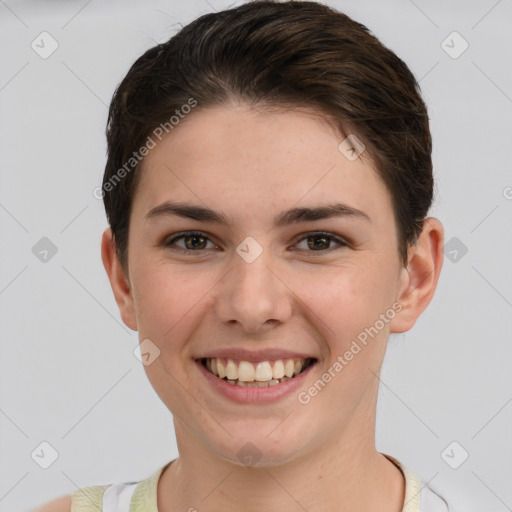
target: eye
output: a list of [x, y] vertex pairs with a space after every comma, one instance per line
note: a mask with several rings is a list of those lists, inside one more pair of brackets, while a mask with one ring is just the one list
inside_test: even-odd
[[[332, 241], [333, 241], [342, 247], [348, 245], [345, 241], [328, 233], [324, 232], [316, 232], [307, 234], [299, 240], [299, 242], [306, 241], [307, 249], [313, 249], [307, 252], [319, 252], [324, 253], [331, 249], [337, 249], [335, 248], [329, 247]], [[304, 249], [299, 248], [300, 251]]]
[[[189, 232], [185, 232], [178, 235], [171, 239], [164, 241], [163, 245], [179, 252], [201, 252], [201, 250], [206, 248], [207, 241], [209, 241], [216, 247], [203, 232], [195, 231], [191, 231]], [[178, 248], [176, 249], [170, 246], [177, 244], [175, 243], [179, 240], [184, 240], [184, 248]]]
[[[197, 252], [203, 252], [207, 247], [208, 243], [212, 243], [214, 249], [217, 247], [204, 232], [196, 231], [190, 231], [181, 233], [174, 237], [163, 242], [163, 245], [175, 251], [184, 253]], [[309, 252], [324, 253], [330, 250], [337, 249], [330, 246], [332, 242], [338, 243], [338, 248], [348, 246], [345, 241], [331, 234], [324, 232], [315, 232], [307, 234], [300, 239], [297, 245], [306, 241], [307, 249], [298, 247], [299, 250], [305, 250]], [[183, 241], [184, 246], [172, 247], [177, 245], [178, 241]]]

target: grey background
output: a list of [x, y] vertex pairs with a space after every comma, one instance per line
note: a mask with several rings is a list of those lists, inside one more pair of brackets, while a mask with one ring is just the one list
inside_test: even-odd
[[[201, 14], [233, 5], [227, 0], [161, 1], [48, 1], [0, 0], [0, 172], [0, 319], [1, 325], [0, 390], [0, 512], [23, 510], [80, 487], [143, 479], [177, 455], [171, 414], [159, 400], [134, 353], [138, 337], [122, 324], [100, 258], [100, 236], [106, 224], [102, 203], [92, 193], [100, 185], [105, 159], [104, 129], [110, 96], [134, 60], [145, 50]], [[466, 510], [501, 512], [512, 510], [512, 370], [512, 272], [510, 268], [512, 241], [512, 176], [510, 159], [512, 100], [512, 0], [451, 1], [419, 0], [354, 1], [325, 1], [365, 24], [409, 65], [419, 79], [431, 119], [438, 194], [431, 214], [443, 221], [449, 246], [435, 299], [413, 329], [404, 335], [391, 336], [382, 375], [377, 422], [377, 449], [394, 456], [456, 504], [471, 504]], [[60, 45], [48, 59], [41, 58], [30, 46], [46, 30]], [[59, 458], [45, 470], [30, 456], [45, 440], [56, 449]], [[43, 250], [46, 236], [58, 250], [43, 263], [34, 253]], [[449, 44], [452, 53], [461, 50], [461, 40], [446, 37], [456, 30], [470, 46], [456, 59], [444, 51]], [[449, 466], [461, 461], [465, 449], [470, 456], [457, 470]]]

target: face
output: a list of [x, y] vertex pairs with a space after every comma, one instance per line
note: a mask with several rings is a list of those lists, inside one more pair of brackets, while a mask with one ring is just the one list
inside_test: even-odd
[[[127, 288], [115, 291], [124, 321], [140, 335], [156, 358], [144, 368], [155, 390], [174, 416], [178, 444], [198, 446], [207, 455], [243, 465], [246, 452], [270, 466], [328, 449], [340, 442], [344, 432], [360, 432], [366, 426], [372, 434], [379, 372], [390, 331], [401, 332], [410, 326], [399, 300], [410, 283], [408, 271], [400, 265], [391, 196], [367, 158], [349, 159], [338, 147], [344, 138], [320, 116], [306, 111], [257, 112], [244, 105], [209, 108], [192, 114], [147, 155], [133, 202], [129, 230]], [[205, 358], [214, 360], [219, 373], [219, 360], [231, 380], [251, 381], [255, 378], [264, 384], [245, 386], [229, 383], [204, 368]], [[275, 376], [283, 373], [279, 363], [299, 371], [304, 360], [306, 368], [298, 375], [282, 382]], [[172, 208], [177, 204], [214, 211], [210, 212]]]

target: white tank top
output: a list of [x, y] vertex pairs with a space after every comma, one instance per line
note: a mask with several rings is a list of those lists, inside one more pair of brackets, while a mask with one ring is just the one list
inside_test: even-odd
[[138, 482], [130, 482], [132, 483], [118, 484], [113, 485], [106, 489], [103, 495], [102, 510], [104, 512], [130, 512], [130, 506], [133, 495], [138, 484]]

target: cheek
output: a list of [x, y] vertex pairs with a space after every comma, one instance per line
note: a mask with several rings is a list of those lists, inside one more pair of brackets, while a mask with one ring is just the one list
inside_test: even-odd
[[164, 403], [180, 415], [187, 414], [181, 410], [180, 390], [189, 378], [191, 356], [187, 342], [195, 330], [200, 324], [206, 304], [206, 294], [212, 287], [207, 276], [197, 274], [188, 276], [171, 265], [152, 265], [148, 263], [138, 268], [143, 269], [133, 276], [135, 304], [140, 340], [148, 339], [158, 347], [158, 355], [152, 363], [143, 367], [153, 387]]
[[[374, 325], [385, 312], [391, 307], [393, 300], [393, 292], [392, 280], [386, 277], [381, 266], [369, 261], [367, 264], [347, 265], [322, 269], [301, 277], [295, 277], [293, 289], [306, 306], [303, 310], [303, 314], [308, 316], [311, 323], [319, 330], [326, 340], [333, 359], [342, 354], [350, 347], [351, 342], [367, 329]], [[383, 329], [379, 321], [380, 338], [387, 338], [387, 326]]]
[[177, 268], [169, 265], [153, 265], [148, 264], [139, 266], [144, 270], [133, 276], [135, 304], [140, 336], [156, 340], [162, 346], [168, 348], [171, 340], [180, 340], [185, 329], [190, 330], [192, 322], [204, 305], [204, 300], [207, 290], [211, 288], [208, 277], [204, 275], [192, 274], [188, 276]]

